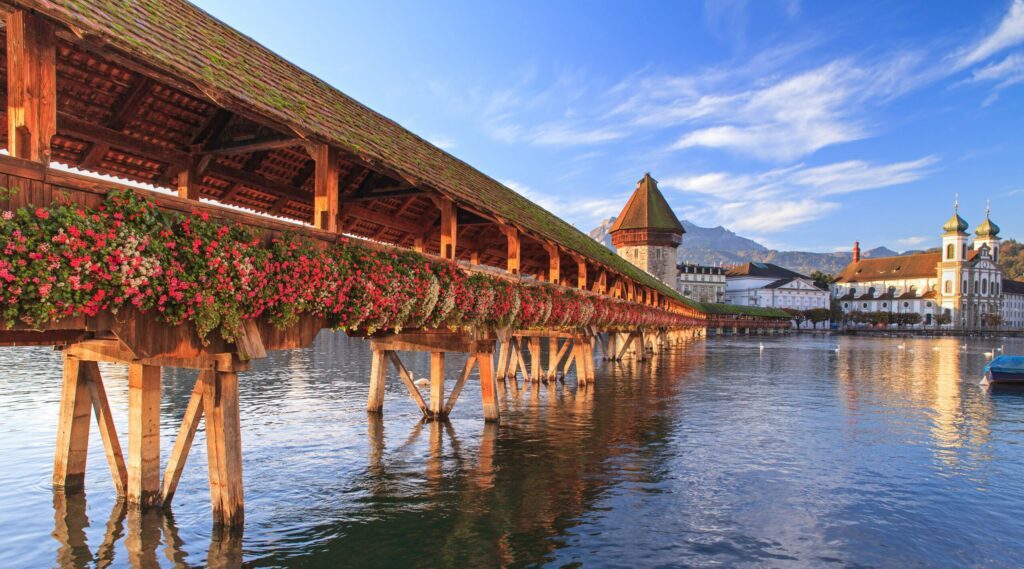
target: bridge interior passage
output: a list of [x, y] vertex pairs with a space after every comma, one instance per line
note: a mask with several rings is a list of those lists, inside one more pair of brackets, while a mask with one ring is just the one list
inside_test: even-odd
[[[0, 70], [6, 88], [0, 110], [7, 125], [0, 138], [10, 157], [0, 157], [0, 174], [6, 187], [20, 190], [0, 197], [4, 211], [47, 205], [60, 195], [93, 213], [123, 184], [97, 174], [157, 187], [148, 199], [164, 212], [193, 212], [256, 230], [265, 246], [274, 235], [300, 234], [323, 252], [346, 236], [360, 239], [367, 250], [418, 251], [429, 261], [523, 285], [540, 285], [590, 298], [616, 299], [667, 317], [669, 324], [646, 330], [560, 324], [540, 329], [452, 327], [377, 333], [372, 339], [375, 356], [367, 408], [379, 412], [384, 378], [393, 367], [427, 417], [445, 417], [474, 369], [480, 380], [486, 419], [498, 420], [497, 383], [520, 375], [533, 381], [560, 378], [574, 365], [581, 385], [592, 379], [595, 346], [610, 360], [631, 352], [641, 359], [649, 348], [699, 336], [709, 322], [704, 310], [542, 208], [285, 61], [186, 2], [178, 0], [41, 2], [5, 1]], [[117, 492], [136, 505], [166, 503], [172, 497], [198, 423], [206, 421], [211, 497], [216, 522], [232, 525], [242, 524], [241, 441], [238, 420], [238, 375], [267, 350], [307, 346], [327, 321], [307, 313], [283, 330], [257, 318], [245, 321], [231, 338], [200, 337], [190, 325], [168, 326], [149, 314], [128, 310], [0, 328], [0, 345], [42, 343], [62, 346], [65, 368], [53, 484], [67, 492], [81, 489], [90, 415], [95, 414]], [[199, 370], [196, 387], [162, 480], [159, 447], [160, 368], [166, 365]], [[128, 364], [131, 396], [127, 453], [122, 453], [97, 366], [98, 361]], [[422, 397], [397, 352], [431, 352], [430, 393]], [[444, 352], [468, 352], [471, 360], [446, 398]], [[781, 320], [753, 320], [754, 324], [777, 328]], [[618, 342], [597, 336], [609, 332], [625, 335]], [[70, 174], [53, 163], [78, 169]]]

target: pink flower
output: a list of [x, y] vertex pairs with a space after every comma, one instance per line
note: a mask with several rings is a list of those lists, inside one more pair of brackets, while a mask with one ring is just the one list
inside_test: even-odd
[[36, 212], [35, 213], [36, 217], [40, 219], [46, 219], [49, 217], [49, 213], [46, 209], [42, 208], [37, 208]]

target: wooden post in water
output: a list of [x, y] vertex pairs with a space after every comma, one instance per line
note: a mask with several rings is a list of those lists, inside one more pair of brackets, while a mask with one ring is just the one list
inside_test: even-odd
[[204, 384], [203, 403], [206, 425], [207, 450], [212, 512], [215, 524], [237, 527], [242, 527], [244, 519], [244, 503], [242, 481], [242, 465], [238, 381], [237, 373], [233, 371], [218, 371], [202, 375]]
[[55, 488], [69, 494], [83, 491], [87, 456], [90, 415], [90, 396], [85, 376], [81, 372], [81, 363], [78, 359], [64, 355], [63, 384], [61, 396], [53, 477], [52, 481]]
[[367, 405], [367, 411], [371, 413], [381, 413], [383, 409], [387, 362], [386, 358], [387, 354], [385, 350], [373, 349], [371, 363], [371, 369], [370, 386]]
[[500, 422], [500, 416], [497, 383], [494, 373], [491, 353], [482, 352], [476, 354], [476, 358], [480, 380], [483, 412], [484, 418], [486, 422]]
[[440, 351], [431, 352], [430, 365], [430, 381], [429, 414], [432, 419], [439, 419], [444, 417], [444, 391], [445, 353]]
[[160, 505], [160, 411], [161, 371], [160, 367], [140, 364], [129, 364], [129, 396], [128, 455], [127, 468], [128, 480], [127, 497], [129, 504], [146, 507]]

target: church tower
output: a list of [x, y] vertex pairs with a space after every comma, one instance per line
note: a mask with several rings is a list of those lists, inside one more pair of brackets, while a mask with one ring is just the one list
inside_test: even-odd
[[985, 220], [976, 230], [975, 248], [979, 250], [982, 245], [987, 245], [989, 249], [993, 261], [999, 262], [999, 245], [1001, 240], [998, 236], [1000, 229], [995, 223], [990, 221], [990, 207], [986, 206], [986, 216]]
[[964, 312], [965, 304], [964, 296], [970, 292], [969, 283], [964, 270], [968, 254], [968, 223], [958, 215], [958, 198], [954, 204], [954, 214], [943, 226], [944, 233], [942, 238], [941, 261], [939, 265], [939, 292], [942, 307], [949, 312], [955, 327], [965, 327], [970, 320], [970, 316]]
[[611, 239], [620, 256], [675, 289], [677, 280], [677, 249], [685, 232], [681, 224], [657, 186], [657, 182], [646, 172], [626, 205], [610, 228]]

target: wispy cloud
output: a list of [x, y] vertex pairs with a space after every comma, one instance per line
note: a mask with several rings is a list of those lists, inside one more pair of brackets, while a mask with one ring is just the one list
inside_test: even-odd
[[834, 213], [841, 205], [828, 197], [852, 192], [884, 188], [916, 181], [928, 175], [938, 160], [934, 155], [915, 160], [897, 163], [877, 165], [862, 161], [848, 161], [813, 167], [801, 165], [774, 169], [754, 174], [734, 174], [715, 172], [664, 178], [661, 182], [662, 187], [698, 195], [706, 214], [734, 231], [748, 230], [767, 232], [781, 231]]
[[435, 146], [444, 150], [452, 150], [458, 146], [457, 142], [453, 138], [442, 135], [436, 135], [432, 136], [428, 136], [426, 140]]
[[1007, 13], [997, 28], [978, 42], [960, 51], [956, 60], [960, 69], [981, 62], [1006, 49], [1024, 42], [1024, 0], [1013, 0]]
[[895, 240], [895, 243], [900, 246], [908, 248], [913, 248], [928, 242], [934, 241], [934, 237], [922, 236], [913, 236]]
[[1001, 61], [974, 70], [972, 77], [973, 81], [992, 81], [997, 82], [997, 89], [1005, 88], [1024, 81], [1024, 52], [1018, 52], [1009, 55]]
[[589, 230], [596, 222], [618, 214], [626, 201], [628, 194], [616, 195], [606, 198], [594, 198], [565, 201], [553, 195], [539, 192], [528, 186], [514, 180], [502, 180], [503, 184], [552, 213], [577, 224], [583, 230]]

